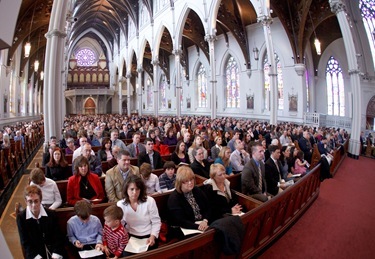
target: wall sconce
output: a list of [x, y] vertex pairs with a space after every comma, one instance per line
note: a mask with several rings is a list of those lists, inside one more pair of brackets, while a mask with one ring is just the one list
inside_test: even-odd
[[259, 51], [257, 47], [254, 47], [253, 50], [254, 56], [254, 58], [257, 62], [259, 59]]
[[311, 18], [311, 14], [309, 11], [309, 14], [312, 25], [315, 37], [314, 44], [316, 51], [317, 55], [321, 55], [321, 44], [316, 35], [315, 27], [314, 26], [313, 19]]
[[39, 61], [37, 60], [35, 60], [34, 65], [34, 71], [37, 72], [39, 67]]
[[44, 79], [44, 73], [42, 70], [40, 73], [40, 80], [43, 81]]

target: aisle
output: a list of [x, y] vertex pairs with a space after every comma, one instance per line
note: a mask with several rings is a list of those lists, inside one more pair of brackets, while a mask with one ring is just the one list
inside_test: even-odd
[[375, 251], [374, 241], [375, 237], [374, 228], [375, 230], [375, 208], [373, 200], [375, 196], [375, 179], [374, 174], [375, 160], [369, 158], [361, 157], [357, 160], [346, 158], [340, 167], [340, 169], [333, 179], [325, 180], [321, 185], [320, 194], [318, 198], [300, 219], [275, 243], [258, 258], [262, 258], [359, 258], [373, 258]]
[[[23, 195], [23, 191], [24, 187], [28, 184], [28, 174], [23, 174], [14, 192], [5, 209], [2, 217], [0, 220], [0, 228], [4, 236], [10, 250], [14, 258], [18, 259], [19, 258], [23, 258], [19, 237], [15, 218], [14, 209], [16, 202], [21, 202], [25, 206]], [[41, 163], [43, 151], [43, 147], [41, 147], [36, 154], [34, 158], [27, 168], [27, 173], [34, 168], [36, 162]], [[0, 259], [1, 257], [1, 253], [0, 251]]]

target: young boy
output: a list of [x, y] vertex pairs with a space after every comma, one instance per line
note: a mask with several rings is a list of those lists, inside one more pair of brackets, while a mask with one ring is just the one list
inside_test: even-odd
[[92, 208], [91, 203], [85, 200], [80, 200], [75, 204], [74, 208], [76, 215], [70, 218], [67, 223], [67, 235], [70, 242], [79, 250], [93, 250], [91, 249], [103, 250], [102, 241], [102, 237], [103, 229], [100, 221], [98, 217], [91, 215]]
[[30, 174], [30, 181], [31, 179], [30, 185], [37, 185], [41, 190], [43, 195], [43, 199], [41, 202], [43, 206], [48, 208], [52, 210], [56, 209], [61, 205], [62, 201], [60, 193], [56, 183], [52, 180], [48, 178], [46, 178], [44, 173], [42, 169], [38, 168], [33, 168]]
[[105, 222], [103, 234], [103, 250], [106, 255], [111, 259], [116, 259], [120, 257], [124, 257], [125, 255], [124, 249], [128, 242], [128, 234], [124, 227], [121, 223], [123, 216], [123, 210], [119, 207], [115, 205], [112, 205], [105, 209], [103, 215]]
[[175, 169], [176, 167], [173, 161], [168, 161], [164, 164], [164, 168], [165, 172], [159, 176], [159, 181], [161, 192], [166, 192], [175, 188], [175, 182], [176, 178]]
[[146, 185], [146, 189], [147, 195], [151, 195], [155, 193], [159, 193], [161, 192], [160, 188], [159, 181], [158, 177], [154, 174], [152, 173], [152, 169], [151, 164], [147, 163], [143, 163], [140, 167], [139, 170], [145, 185]]

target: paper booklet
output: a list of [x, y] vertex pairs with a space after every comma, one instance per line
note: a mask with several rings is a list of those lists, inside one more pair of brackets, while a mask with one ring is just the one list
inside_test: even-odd
[[185, 236], [188, 235], [194, 234], [203, 233], [203, 231], [195, 229], [190, 229], [182, 228], [181, 226], [181, 230]]
[[89, 250], [79, 251], [79, 254], [81, 258], [89, 258], [101, 255], [103, 255], [103, 252], [99, 250], [93, 249], [91, 250]]
[[149, 246], [147, 243], [148, 238], [138, 239], [140, 238], [131, 237], [130, 238], [126, 247], [125, 246], [125, 251], [132, 253], [139, 253], [147, 251], [147, 250]]

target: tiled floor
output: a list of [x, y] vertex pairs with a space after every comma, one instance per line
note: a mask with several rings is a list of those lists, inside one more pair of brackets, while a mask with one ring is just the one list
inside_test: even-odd
[[[15, 203], [20, 202], [25, 208], [25, 203], [23, 197], [23, 191], [24, 187], [28, 184], [28, 175], [26, 174], [21, 177], [21, 178], [13, 194], [4, 211], [3, 216], [0, 220], [0, 228], [4, 236], [10, 251], [15, 259], [23, 258], [19, 237], [15, 218], [14, 211]], [[41, 163], [42, 159], [43, 149], [41, 148], [37, 153], [27, 169], [29, 170], [35, 168], [35, 162]], [[2, 257], [0, 251], [0, 259]]]

